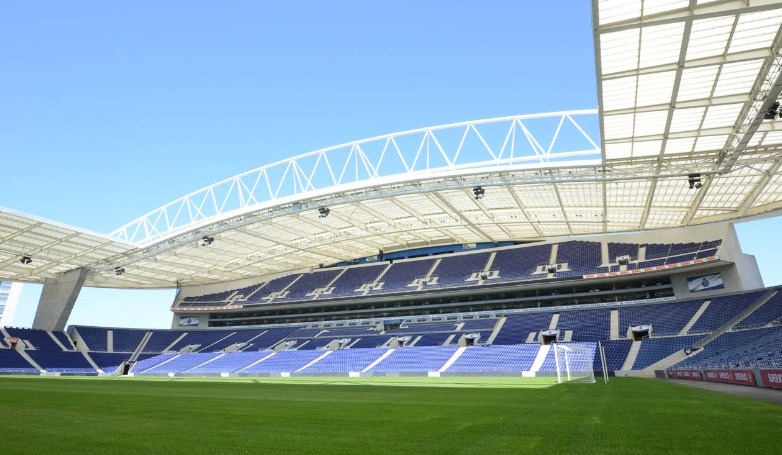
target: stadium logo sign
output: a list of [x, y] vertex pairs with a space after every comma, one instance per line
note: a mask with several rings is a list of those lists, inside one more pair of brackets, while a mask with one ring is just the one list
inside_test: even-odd
[[689, 291], [692, 292], [699, 292], [719, 289], [723, 289], [724, 285], [721, 273], [713, 274], [687, 278]]

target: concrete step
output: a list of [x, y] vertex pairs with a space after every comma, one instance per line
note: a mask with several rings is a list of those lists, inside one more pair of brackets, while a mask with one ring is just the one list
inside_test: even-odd
[[538, 372], [544, 363], [545, 359], [549, 352], [551, 347], [550, 345], [542, 345], [539, 349], [535, 359], [531, 367], [530, 371], [534, 372]]
[[621, 369], [621, 370], [626, 371], [632, 370], [634, 364], [641, 346], [642, 341], [633, 341], [630, 349]]

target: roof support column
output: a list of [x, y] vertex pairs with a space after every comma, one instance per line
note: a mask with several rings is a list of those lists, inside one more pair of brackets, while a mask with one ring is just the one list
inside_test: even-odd
[[82, 268], [64, 273], [58, 280], [45, 282], [33, 322], [33, 328], [39, 329], [63, 331], [86, 278], [86, 270]]

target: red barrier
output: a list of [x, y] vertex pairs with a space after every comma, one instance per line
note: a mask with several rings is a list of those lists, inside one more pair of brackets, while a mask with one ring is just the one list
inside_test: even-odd
[[677, 379], [681, 379], [696, 380], [700, 381], [703, 380], [700, 370], [675, 370], [674, 374]]
[[704, 370], [704, 378], [706, 381], [726, 383], [746, 385], [750, 385], [752, 386], [756, 385], [755, 378], [752, 370]]
[[775, 388], [782, 388], [782, 369], [761, 369], [759, 370], [762, 381], [764, 387]]
[[675, 376], [674, 371], [670, 370], [666, 370], [666, 373], [667, 377], [672, 379], [676, 377]]

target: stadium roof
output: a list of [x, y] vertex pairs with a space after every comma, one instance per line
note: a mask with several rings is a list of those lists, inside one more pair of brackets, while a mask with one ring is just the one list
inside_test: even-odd
[[89, 254], [75, 256], [77, 240], [90, 235], [69, 231], [58, 238], [53, 223], [37, 228], [53, 244], [37, 246], [39, 253], [72, 247], [73, 254], [46, 263], [18, 264], [19, 256], [26, 254], [22, 234], [29, 227], [22, 221], [9, 222], [2, 235], [0, 276], [23, 281], [38, 281], [77, 266], [90, 269], [86, 285], [120, 287], [164, 287], [212, 283], [302, 269], [419, 246], [516, 240], [530, 241], [559, 236], [620, 232], [694, 225], [774, 212], [782, 208], [782, 131], [776, 119], [764, 119], [782, 91], [782, 1], [594, 0], [593, 7], [599, 110], [519, 116], [459, 123], [387, 135], [320, 150], [255, 169], [193, 193], [145, 215], [111, 234], [112, 242], [96, 235]]

